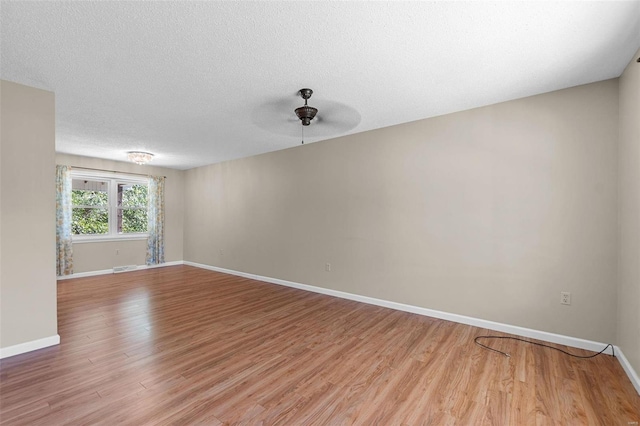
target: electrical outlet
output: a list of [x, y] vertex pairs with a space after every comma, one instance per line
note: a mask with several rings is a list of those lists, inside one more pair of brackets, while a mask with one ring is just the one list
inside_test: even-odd
[[119, 249], [116, 249], [115, 252], [116, 255], [119, 255]]
[[564, 305], [571, 305], [571, 293], [569, 292], [561, 292], [560, 295], [561, 295], [560, 299], [560, 303]]
[[331, 270], [331, 265], [330, 263], [326, 263], [325, 266], [325, 270], [326, 272], [330, 272]]
[[225, 256], [224, 255], [223, 249], [220, 249], [219, 251], [219, 255], [221, 256]]

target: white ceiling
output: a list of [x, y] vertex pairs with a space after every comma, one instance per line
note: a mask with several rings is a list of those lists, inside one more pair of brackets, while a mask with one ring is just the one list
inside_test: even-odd
[[154, 165], [184, 169], [296, 146], [301, 142], [300, 126], [292, 110], [304, 102], [295, 93], [305, 86], [315, 90], [309, 104], [318, 108], [320, 121], [305, 129], [305, 143], [388, 126], [592, 82], [618, 77], [640, 45], [640, 1], [372, 2], [1, 2], [1, 78], [56, 92], [56, 151], [126, 161], [125, 151], [142, 150], [155, 153]]

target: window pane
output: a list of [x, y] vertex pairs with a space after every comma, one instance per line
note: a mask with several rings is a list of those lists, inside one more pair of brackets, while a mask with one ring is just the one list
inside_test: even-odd
[[147, 232], [147, 209], [121, 209], [119, 213], [120, 222], [118, 231], [122, 233], [142, 233]]
[[142, 207], [146, 208], [147, 204], [147, 194], [148, 186], [145, 184], [128, 184], [118, 183], [118, 207], [130, 208], [135, 207]]
[[76, 235], [95, 234], [108, 234], [108, 209], [87, 207], [85, 208], [72, 208], [72, 234]]
[[108, 206], [108, 182], [77, 179], [72, 179], [72, 204], [75, 206]]
[[108, 234], [109, 230], [108, 199], [108, 182], [95, 180], [81, 179], [72, 179], [72, 202], [73, 206], [72, 213], [72, 234], [76, 235], [99, 234]]
[[117, 192], [118, 198], [117, 233], [142, 233], [147, 232], [147, 196], [148, 188], [147, 184], [134, 184], [118, 183]]

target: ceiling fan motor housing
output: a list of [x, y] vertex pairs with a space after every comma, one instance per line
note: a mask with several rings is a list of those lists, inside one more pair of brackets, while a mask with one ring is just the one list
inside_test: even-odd
[[305, 88], [299, 91], [300, 96], [305, 100], [305, 105], [295, 109], [296, 116], [301, 120], [303, 126], [308, 126], [314, 118], [318, 111], [316, 108], [307, 105], [307, 101], [311, 96], [313, 92], [311, 89]]
[[295, 109], [295, 113], [302, 122], [302, 125], [308, 126], [315, 116], [318, 110], [315, 108], [306, 105]]

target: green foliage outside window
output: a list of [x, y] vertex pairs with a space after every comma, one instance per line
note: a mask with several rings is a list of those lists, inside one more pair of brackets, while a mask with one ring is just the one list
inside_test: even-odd
[[108, 197], [107, 193], [103, 191], [83, 190], [72, 190], [72, 202], [73, 206], [72, 213], [72, 234], [76, 235], [89, 234], [104, 234], [108, 233]]
[[122, 198], [121, 223], [119, 223], [119, 232], [126, 233], [142, 233], [147, 232], [147, 206], [148, 186], [140, 184], [132, 185], [128, 185], [120, 184]]
[[142, 233], [147, 232], [147, 213], [146, 209], [142, 210], [122, 210], [122, 233]]

